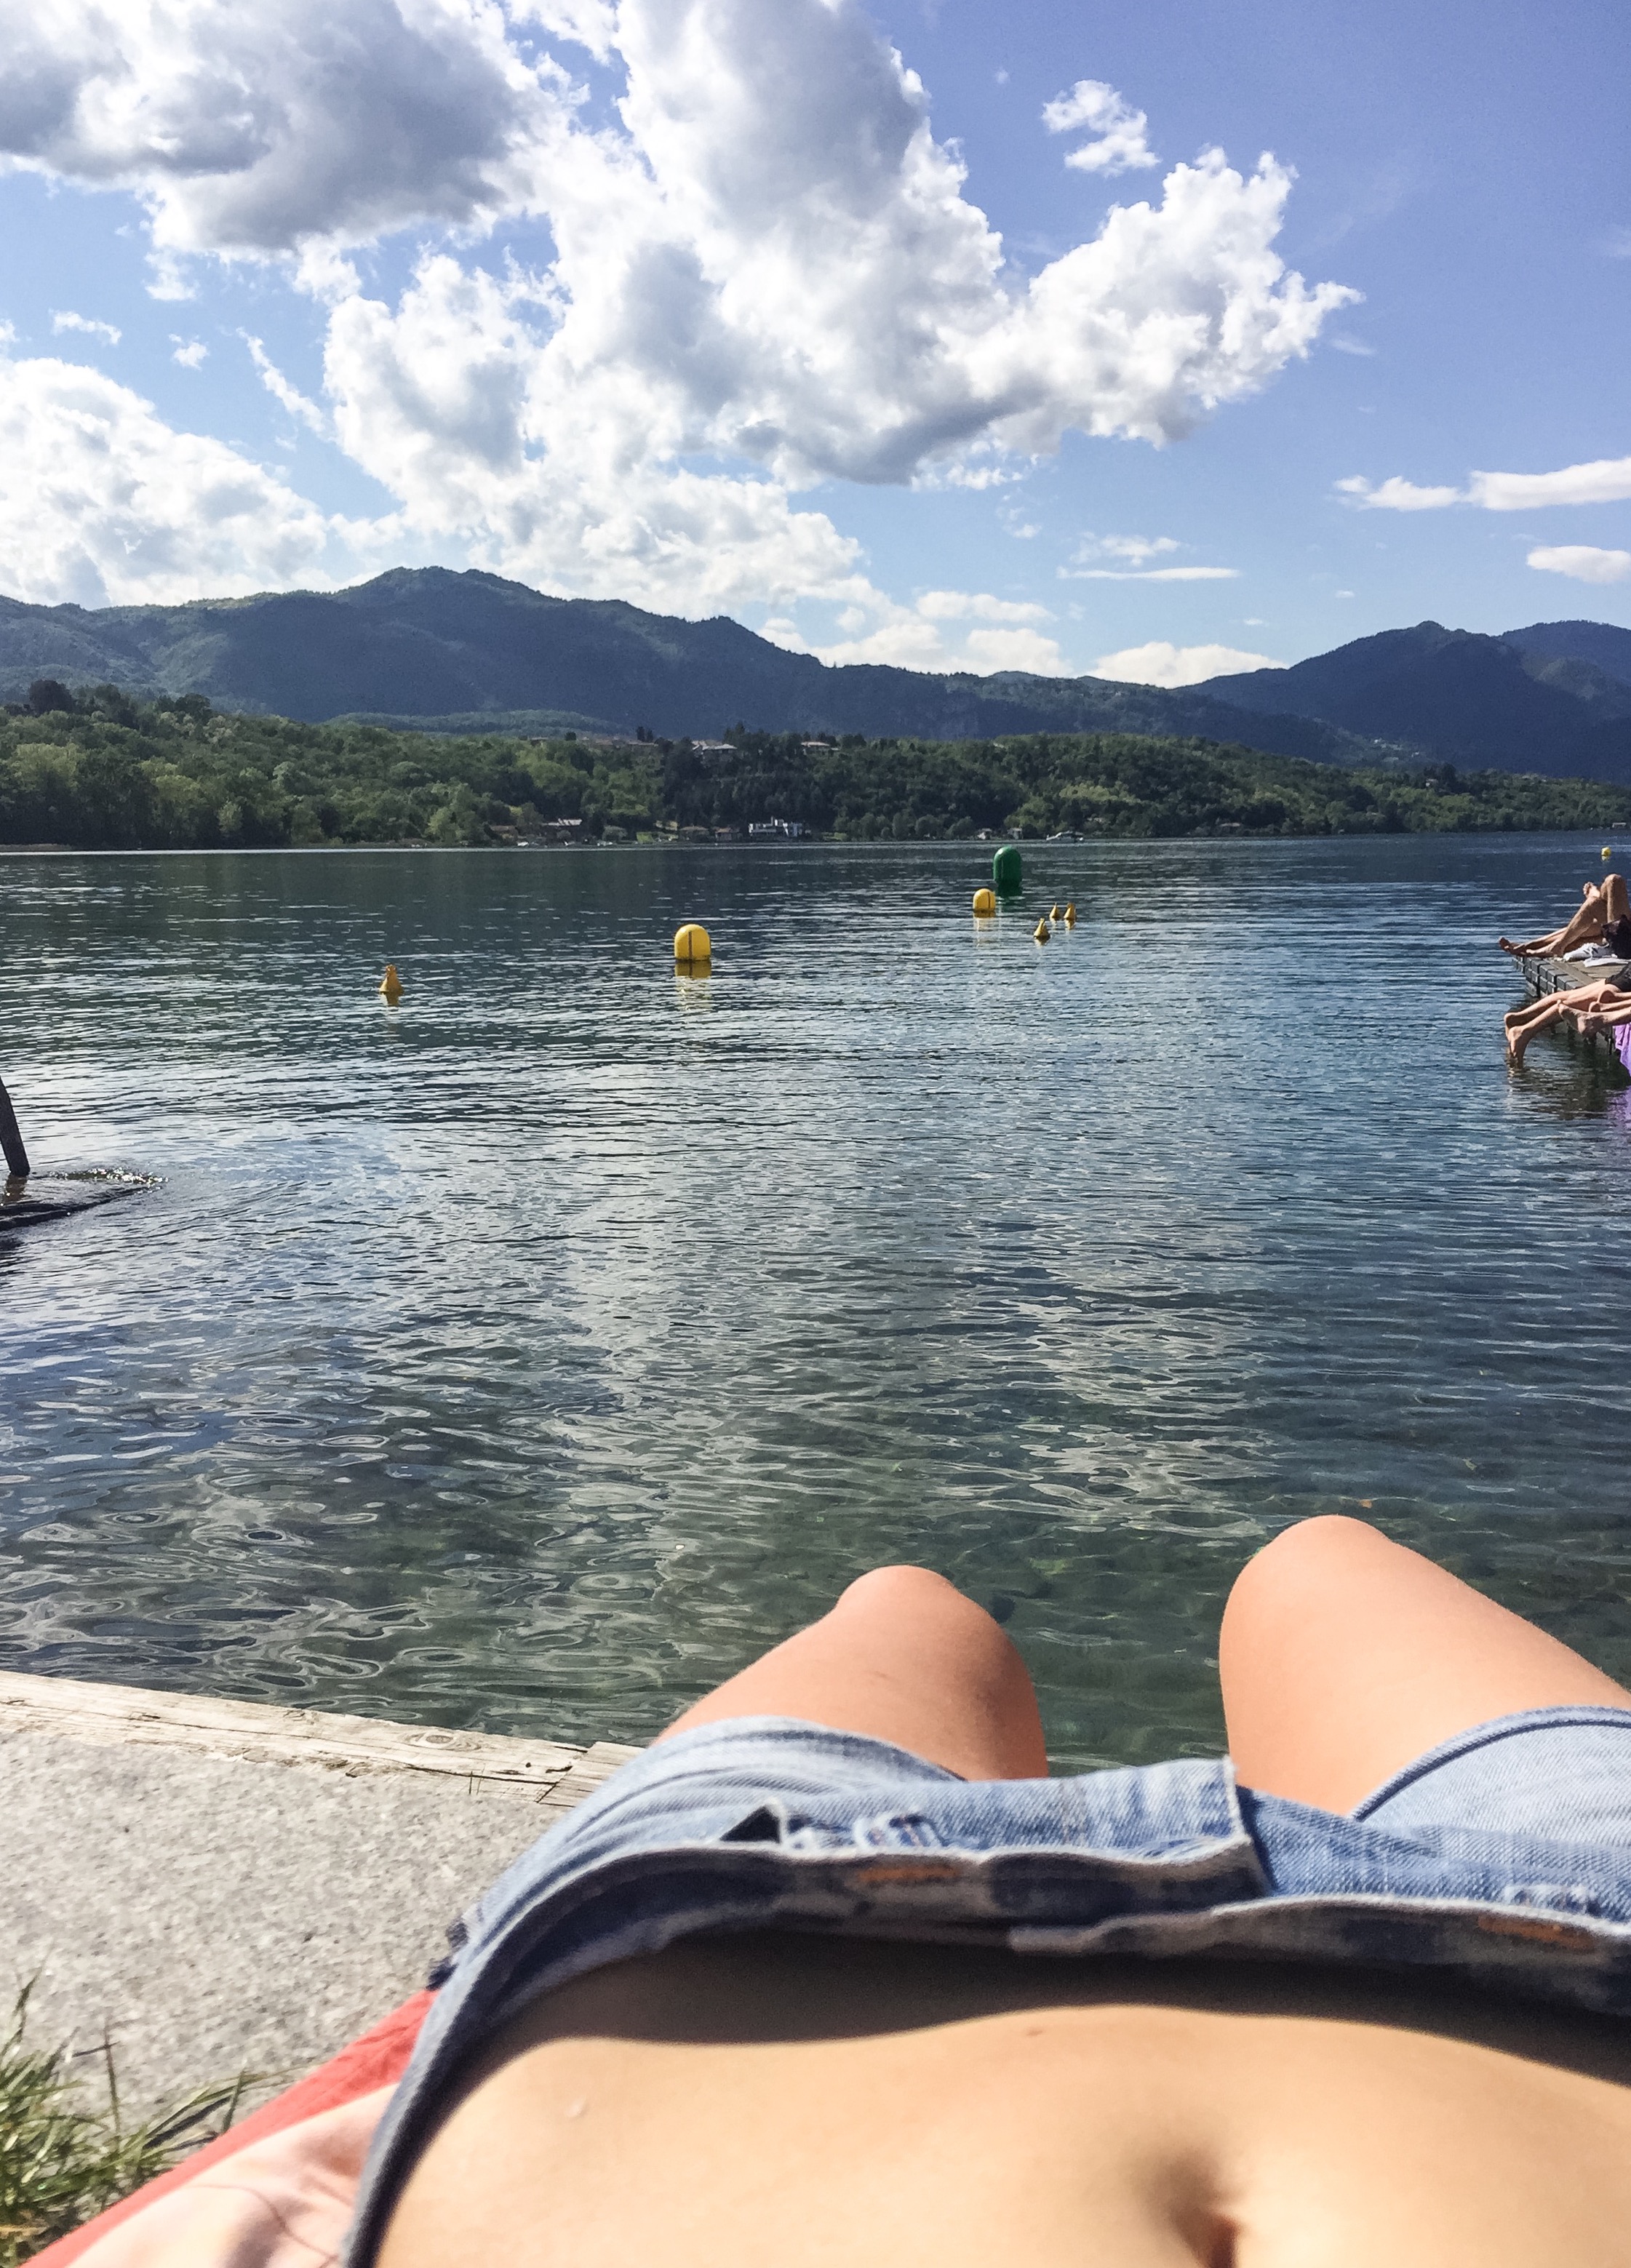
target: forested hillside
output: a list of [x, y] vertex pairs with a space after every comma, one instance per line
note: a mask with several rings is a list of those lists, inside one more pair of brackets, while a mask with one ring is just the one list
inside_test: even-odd
[[779, 818], [845, 839], [933, 839], [998, 829], [1032, 836], [1063, 831], [1129, 836], [1238, 833], [1256, 835], [1616, 826], [1631, 818], [1631, 792], [1590, 783], [1486, 772], [1368, 770], [1322, 765], [1212, 741], [1116, 733], [1044, 733], [951, 742], [849, 736], [831, 743], [739, 729], [723, 747], [700, 751], [690, 742], [431, 737], [365, 725], [314, 725], [219, 712], [197, 694], [138, 703], [110, 685], [76, 694], [46, 683], [0, 719], [0, 842], [92, 848], [234, 848], [368, 843], [474, 844], [540, 838], [550, 822], [575, 819], [588, 840], [733, 828]]

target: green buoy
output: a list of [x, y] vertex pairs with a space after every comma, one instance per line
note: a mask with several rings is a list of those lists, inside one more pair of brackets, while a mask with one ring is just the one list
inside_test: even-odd
[[998, 894], [1002, 896], [1018, 895], [1022, 885], [1021, 852], [1015, 844], [1004, 844], [995, 852], [993, 861], [993, 884]]

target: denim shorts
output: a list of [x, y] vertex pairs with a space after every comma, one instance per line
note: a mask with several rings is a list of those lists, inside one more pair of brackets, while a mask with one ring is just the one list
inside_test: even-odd
[[1631, 2014], [1631, 1711], [1584, 1707], [1537, 1710], [1480, 1724], [1415, 1760], [1347, 1814], [1333, 1814], [1240, 1786], [1227, 1760], [1192, 1760], [1039, 1780], [971, 1783], [889, 1744], [790, 1719], [756, 1717], [704, 1726], [646, 1749], [531, 1847], [450, 1932], [454, 1949], [409, 2068], [375, 2135], [346, 2255], [348, 2268], [368, 2268], [390, 2205], [461, 2066], [534, 1998], [592, 1970], [701, 1933], [765, 1929], [1000, 1947], [1039, 1957], [1202, 1955], [1392, 1969], [1421, 1966], [1452, 1981], [1590, 2011]]

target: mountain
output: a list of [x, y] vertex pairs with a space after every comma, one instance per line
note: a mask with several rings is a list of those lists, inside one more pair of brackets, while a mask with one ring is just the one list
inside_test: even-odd
[[834, 666], [786, 651], [723, 616], [697, 623], [650, 613], [617, 600], [562, 600], [483, 572], [401, 569], [347, 590], [90, 610], [0, 599], [0, 698], [20, 699], [31, 680], [49, 675], [77, 686], [112, 681], [139, 696], [201, 692], [219, 708], [318, 722], [345, 715], [402, 725], [537, 733], [566, 729], [628, 734], [643, 725], [666, 738], [716, 736], [737, 721], [774, 731], [949, 740], [1044, 731], [1130, 733], [1244, 742], [1268, 753], [1349, 765], [1430, 761], [1631, 783], [1631, 684], [1608, 666], [1631, 635], [1602, 624], [1539, 625], [1504, 640], [1423, 624], [1356, 642], [1288, 669], [1255, 672], [1176, 691], [1084, 677], [924, 673], [881, 666]]
[[[330, 593], [295, 593], [171, 607], [44, 608], [0, 599], [0, 696], [18, 698], [32, 679], [49, 675], [74, 684], [112, 681], [137, 694], [203, 692], [218, 707], [320, 721], [347, 714], [398, 725], [427, 719], [468, 730], [650, 729], [665, 737], [715, 736], [738, 720], [770, 729], [943, 739], [1047, 730], [1102, 730], [1241, 739], [1242, 719], [1213, 698], [1095, 679], [931, 674], [880, 666], [831, 666], [779, 647], [724, 616], [697, 623], [651, 614], [623, 602], [558, 599], [483, 572], [395, 570], [358, 587]], [[1267, 750], [1319, 761], [1354, 763], [1375, 753], [1339, 728], [1295, 717], [1266, 721]]]
[[1631, 686], [1589, 659], [1426, 622], [1362, 639], [1285, 669], [1264, 670], [1207, 681], [1194, 690], [1244, 711], [1314, 717], [1371, 740], [1397, 743], [1459, 763], [1631, 783]]
[[1527, 654], [1552, 659], [1584, 661], [1627, 686], [1631, 686], [1631, 629], [1583, 620], [1538, 623], [1503, 634], [1504, 641]]

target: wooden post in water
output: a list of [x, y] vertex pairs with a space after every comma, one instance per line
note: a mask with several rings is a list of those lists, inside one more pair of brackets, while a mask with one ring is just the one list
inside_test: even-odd
[[30, 1176], [31, 1167], [12, 1105], [3, 1081], [0, 1081], [0, 1147], [10, 1177], [25, 1180]]

